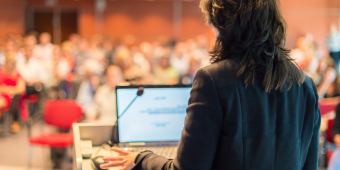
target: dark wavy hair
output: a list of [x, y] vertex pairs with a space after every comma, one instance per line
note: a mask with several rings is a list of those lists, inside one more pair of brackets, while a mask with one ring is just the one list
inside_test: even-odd
[[263, 78], [262, 84], [266, 92], [270, 92], [272, 89], [279, 90], [286, 88], [290, 89], [293, 83], [300, 84], [304, 82], [304, 74], [294, 61], [289, 56], [289, 50], [285, 49], [286, 35], [285, 21], [282, 16], [279, 8], [277, 0], [201, 0], [200, 7], [207, 23], [215, 27], [219, 33], [217, 37], [215, 45], [213, 49], [210, 53], [212, 63], [218, 62], [231, 56], [240, 54], [244, 57], [236, 70], [237, 76], [244, 75], [244, 82], [246, 86], [255, 84], [255, 76], [258, 72], [262, 72]]

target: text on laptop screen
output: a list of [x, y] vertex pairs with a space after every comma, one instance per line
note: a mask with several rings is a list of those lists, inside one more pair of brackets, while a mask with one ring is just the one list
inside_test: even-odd
[[191, 87], [174, 87], [170, 88], [145, 88], [142, 96], [138, 97], [122, 116], [123, 112], [135, 97], [138, 90], [137, 88], [127, 88], [117, 89], [117, 114], [120, 118], [118, 119], [119, 139], [120, 142], [147, 142], [170, 141], [179, 141], [181, 137], [181, 133], [183, 128], [186, 115], [186, 109], [190, 95]]

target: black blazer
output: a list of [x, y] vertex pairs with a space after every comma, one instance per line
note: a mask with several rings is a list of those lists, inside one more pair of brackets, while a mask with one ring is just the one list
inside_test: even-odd
[[237, 59], [228, 59], [211, 65], [199, 70], [196, 75], [190, 97], [186, 120], [178, 150], [177, 157], [173, 160], [145, 152], [139, 156], [134, 169], [149, 170], [219, 170], [223, 169], [238, 170], [317, 170], [318, 155], [320, 116], [317, 91], [310, 78], [306, 76], [305, 82], [300, 85], [294, 84], [290, 90], [265, 92], [261, 82], [256, 82], [254, 86], [245, 87], [242, 76], [238, 78], [235, 74], [235, 69], [238, 64]]

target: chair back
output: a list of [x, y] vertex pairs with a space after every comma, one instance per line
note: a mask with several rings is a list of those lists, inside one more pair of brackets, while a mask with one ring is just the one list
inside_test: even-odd
[[59, 129], [68, 130], [71, 128], [73, 123], [76, 122], [80, 121], [83, 115], [82, 114], [82, 110], [81, 108], [76, 101], [72, 100], [54, 100], [46, 102], [44, 113], [45, 122], [48, 124], [53, 125], [59, 128]]
[[327, 124], [327, 128], [325, 132], [326, 134], [326, 140], [329, 142], [334, 143], [333, 138], [332, 131], [333, 129], [334, 119], [329, 119]]
[[335, 104], [331, 103], [333, 104], [328, 104], [321, 102], [319, 102], [319, 104], [320, 114], [323, 115], [336, 109], [336, 108], [338, 104], [338, 103]]

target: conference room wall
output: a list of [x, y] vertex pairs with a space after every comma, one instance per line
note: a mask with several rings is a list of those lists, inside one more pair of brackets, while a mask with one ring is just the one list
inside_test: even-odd
[[287, 47], [291, 48], [295, 47], [297, 37], [303, 36], [307, 33], [311, 33], [314, 37], [318, 45], [325, 47], [325, 43], [327, 34], [328, 34], [331, 23], [339, 24], [339, 0], [281, 0], [281, 4], [284, 17], [286, 20], [288, 26], [287, 39]]
[[0, 0], [0, 35], [1, 41], [3, 41], [6, 34], [9, 33], [18, 33], [20, 34], [24, 32], [25, 25], [24, 22], [24, 5], [22, 0]]
[[[154, 40], [160, 35], [173, 36], [173, 15], [172, 2], [168, 0], [157, 1], [157, 0], [150, 2], [146, 1], [122, 0], [108, 1], [108, 6], [104, 16], [104, 33], [109, 34], [115, 37], [122, 37], [127, 34], [135, 34], [138, 40]], [[281, 0], [283, 13], [288, 25], [287, 40], [287, 47], [293, 48], [298, 37], [309, 33], [313, 34], [317, 43], [323, 46], [331, 23], [339, 24], [339, 0]], [[25, 30], [25, 17], [24, 0], [0, 0], [0, 37], [4, 37], [7, 32], [24, 34]], [[56, 7], [77, 9], [79, 12], [79, 33], [85, 37], [89, 37], [95, 33], [95, 13], [93, 0], [81, 0], [77, 1], [69, 0], [59, 0]], [[197, 7], [198, 1], [183, 2], [183, 13], [181, 34], [182, 40], [202, 33], [210, 33], [209, 28], [203, 24], [199, 10]], [[26, 0], [27, 7], [38, 8], [46, 8], [44, 4], [45, 0]]]

